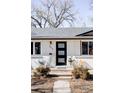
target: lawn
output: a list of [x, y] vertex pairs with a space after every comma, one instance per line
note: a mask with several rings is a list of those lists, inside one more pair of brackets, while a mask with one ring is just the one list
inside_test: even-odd
[[52, 78], [34, 78], [36, 79], [32, 79], [31, 82], [31, 93], [52, 93], [53, 89], [53, 85], [55, 80]]
[[[53, 77], [53, 78], [48, 77], [46, 78], [41, 77], [43, 78], [38, 78], [32, 79], [31, 84], [31, 93], [53, 93], [53, 89], [54, 81], [58, 80]], [[70, 86], [72, 91], [72, 93], [93, 93], [93, 81], [92, 80], [88, 80], [76, 79], [70, 79], [69, 82], [70, 82]]]
[[74, 79], [70, 80], [70, 88], [71, 86], [72, 93], [93, 93], [93, 81], [91, 80], [87, 80], [77, 79]]

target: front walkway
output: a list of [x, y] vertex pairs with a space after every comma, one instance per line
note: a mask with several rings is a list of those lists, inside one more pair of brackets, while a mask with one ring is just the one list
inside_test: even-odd
[[71, 90], [70, 85], [68, 80], [58, 80], [54, 82], [53, 91], [53, 93], [71, 93]]

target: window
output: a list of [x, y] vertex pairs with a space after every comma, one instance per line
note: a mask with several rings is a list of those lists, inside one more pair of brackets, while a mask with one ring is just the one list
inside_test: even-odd
[[31, 42], [31, 55], [33, 55], [33, 42]]
[[59, 49], [58, 54], [59, 55], [65, 55], [65, 51], [60, 50], [62, 51], [60, 51]]
[[41, 52], [40, 46], [40, 42], [35, 42], [35, 54], [40, 54]]
[[82, 55], [93, 55], [93, 42], [89, 41], [91, 42], [82, 42]]
[[63, 43], [59, 43], [58, 46], [58, 48], [64, 48], [65, 46], [65, 44]]
[[93, 55], [93, 42], [89, 42], [89, 55]]
[[41, 54], [41, 43], [39, 42], [31, 42], [31, 55], [36, 55], [34, 54], [38, 55], [36, 54]]
[[58, 62], [60, 63], [64, 63], [65, 62], [65, 58], [58, 58]]
[[82, 54], [87, 55], [88, 55], [88, 42], [82, 42]]

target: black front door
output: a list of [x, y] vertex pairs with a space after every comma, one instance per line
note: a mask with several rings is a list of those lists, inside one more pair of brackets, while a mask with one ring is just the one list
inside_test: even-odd
[[66, 42], [56, 42], [56, 65], [60, 66], [65, 65], [66, 65], [67, 54], [66, 47]]

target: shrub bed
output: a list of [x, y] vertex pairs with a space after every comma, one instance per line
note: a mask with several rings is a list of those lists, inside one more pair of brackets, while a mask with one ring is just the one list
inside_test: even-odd
[[50, 71], [50, 69], [51, 68], [47, 67], [40, 66], [36, 68], [33, 70], [33, 76], [47, 76]]
[[72, 72], [73, 77], [77, 79], [79, 78], [84, 79], [86, 79], [88, 77], [89, 73], [88, 71], [89, 69], [82, 67], [84, 66], [77, 67], [79, 66], [75, 67], [74, 66], [74, 70]]

